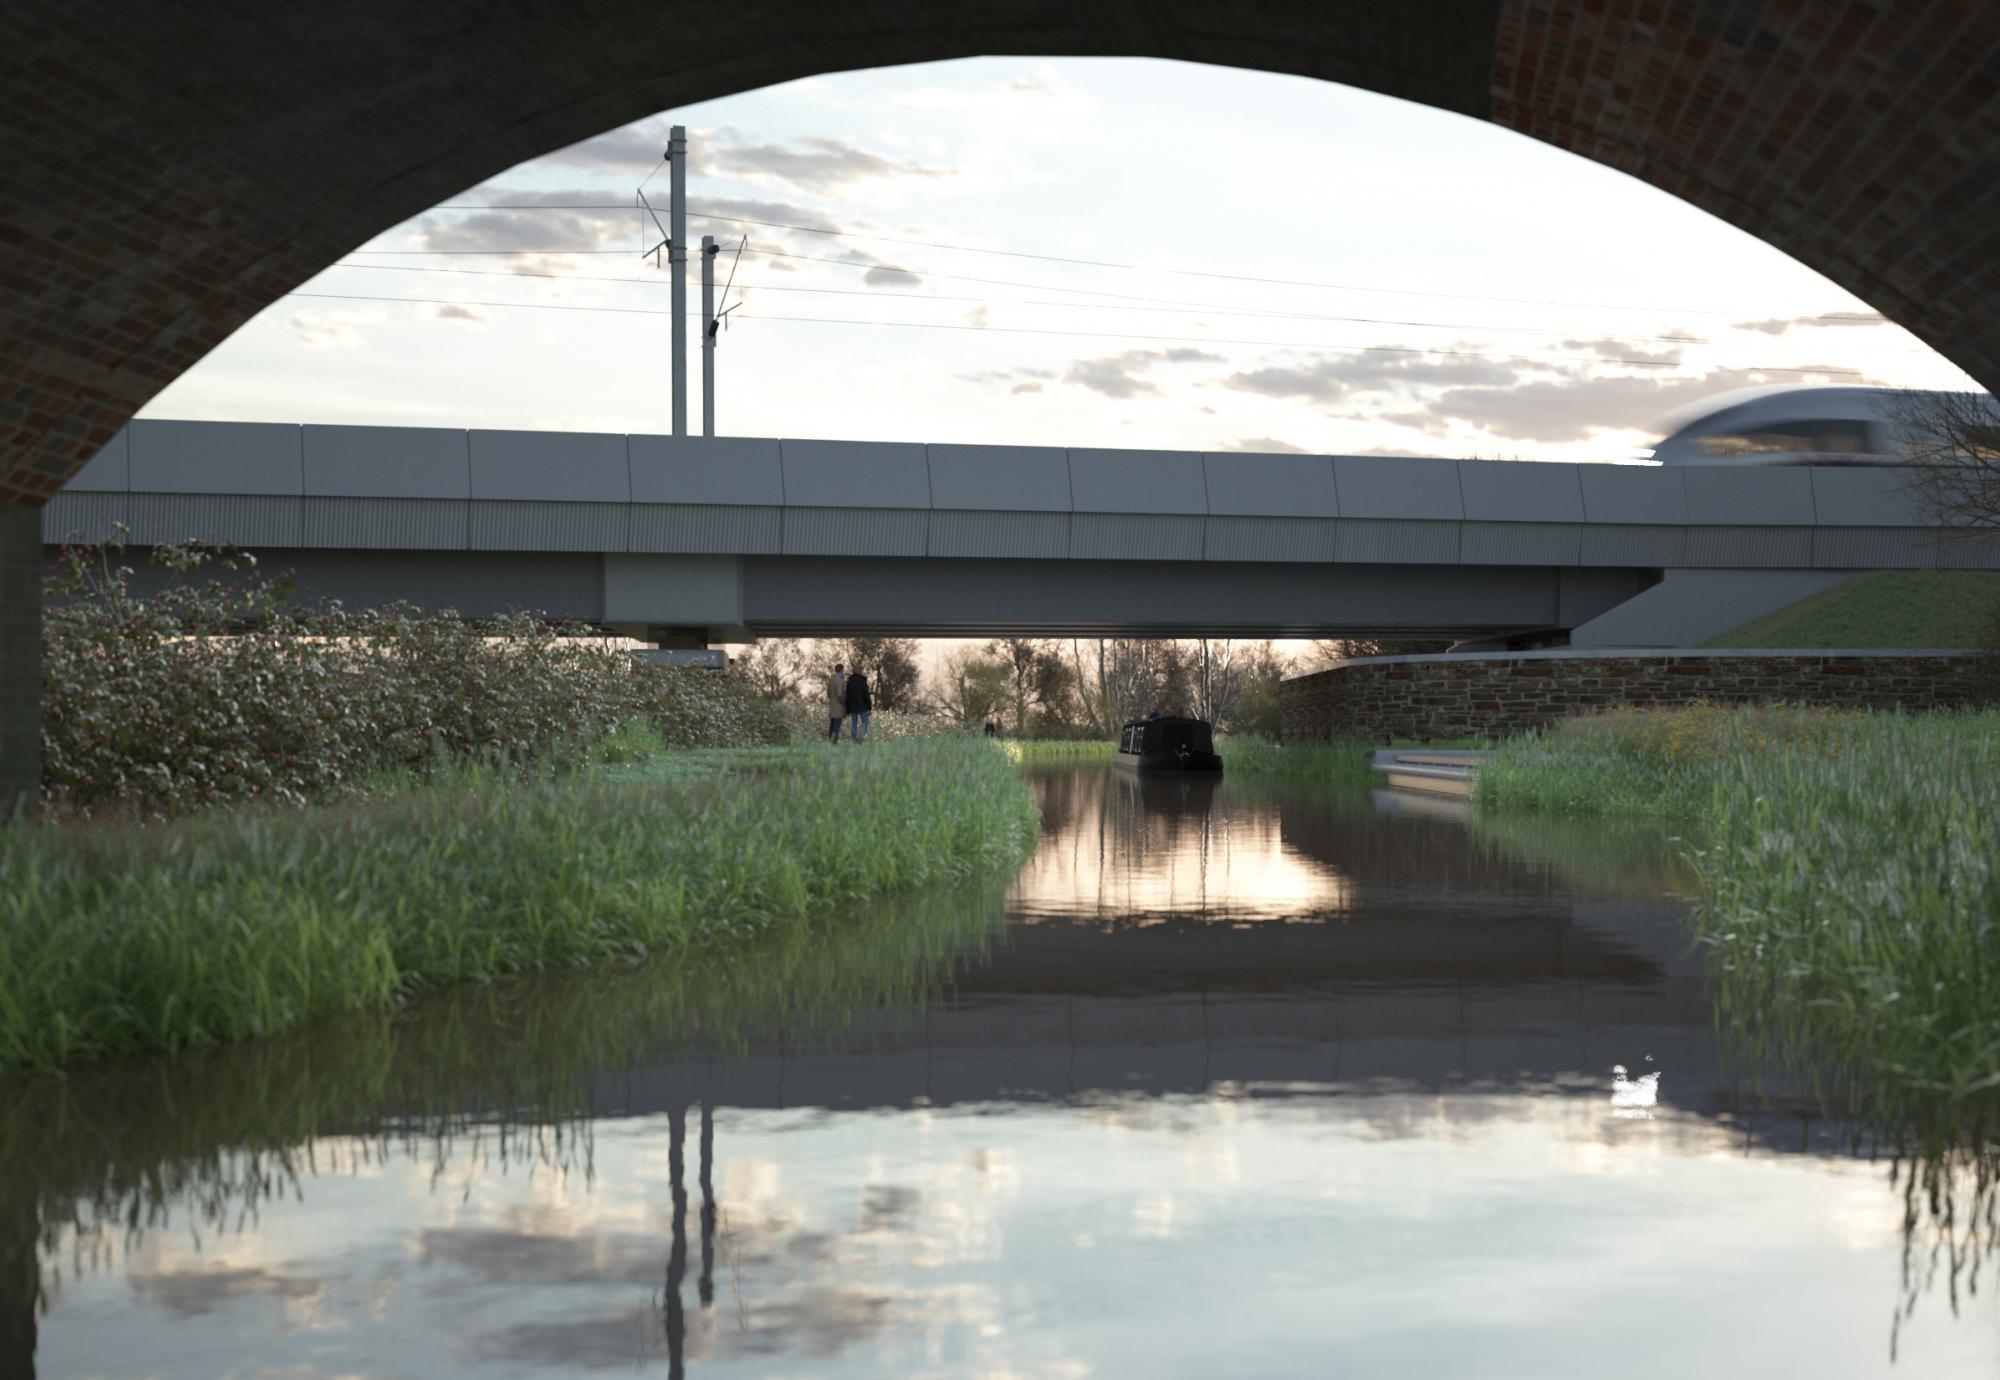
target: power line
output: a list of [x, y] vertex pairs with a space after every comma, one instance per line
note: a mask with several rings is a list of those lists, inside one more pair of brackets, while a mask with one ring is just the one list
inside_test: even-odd
[[[1672, 314], [1742, 316], [1746, 311], [1581, 302], [1456, 293], [1288, 279], [1183, 268], [1170, 268], [929, 241], [689, 211], [690, 218], [934, 249], [952, 252], [985, 254], [1123, 271], [1177, 275], [1278, 286], [1318, 288], [1328, 290], [1598, 310], [1639, 311]], [[626, 206], [583, 204], [541, 205], [523, 204], [502, 204], [478, 206], [440, 205], [433, 211], [470, 211], [631, 210]], [[1871, 321], [1875, 318], [1855, 313], [1822, 313], [1833, 320]]]
[[[947, 302], [989, 301], [996, 305], [1106, 309], [1125, 303], [1147, 304], [1130, 309], [1150, 311], [1183, 310], [1224, 317], [1306, 320], [1459, 331], [1563, 337], [1584, 334], [1583, 330], [1356, 316], [1259, 308], [1235, 309], [1221, 303], [1112, 292], [1059, 285], [912, 270], [873, 261], [831, 258], [747, 245], [743, 253], [860, 269], [894, 271], [914, 277], [1034, 291], [1065, 292], [1116, 299], [1112, 303], [1048, 302], [896, 292], [885, 289], [849, 290], [756, 283], [761, 291], [876, 296]], [[660, 286], [656, 281], [642, 277], [624, 278], [598, 274], [571, 274], [342, 263], [329, 266], [360, 271], [387, 271], [511, 277]], [[1698, 346], [1717, 346], [1715, 339], [1696, 336], [1618, 332], [1621, 339]], [[1846, 347], [1849, 352], [1877, 355], [1928, 356], [1929, 350], [1887, 347]]]
[[[1158, 312], [1192, 314], [1197, 312], [1220, 317], [1301, 320], [1475, 332], [1529, 334], [1554, 337], [1576, 335], [1572, 330], [1475, 323], [1410, 320], [1251, 308], [1231, 308], [1215, 303], [1176, 303], [1174, 299], [1130, 297], [1126, 302], [1070, 302], [906, 292], [878, 288], [850, 289], [757, 283], [745, 288], [778, 293], [880, 297], [949, 303], [980, 303], [1010, 306]], [[658, 287], [661, 283], [650, 279], [616, 277], [608, 275], [545, 273], [529, 271], [434, 268], [428, 266], [337, 264], [330, 267], [355, 271], [385, 271], [466, 276], [486, 276]], [[1714, 345], [1714, 340], [1695, 336], [1622, 333], [1624, 340], [1663, 342], [1684, 345]], [[973, 279], [971, 281], [1043, 291], [1069, 291], [1061, 286]], [[777, 252], [748, 247], [743, 252], [768, 256]], [[824, 260], [831, 263], [863, 268], [859, 262]], [[951, 275], [920, 275], [945, 279], [956, 279]]]
[[[1554, 355], [1471, 351], [1415, 347], [1344, 344], [1118, 332], [1093, 332], [1045, 328], [805, 317], [747, 313], [737, 319], [886, 328], [942, 330], [1175, 343], [1285, 348], [1326, 352], [1390, 353], [1497, 360], [1568, 362], [1662, 368], [1679, 367], [1677, 362], [1582, 355]], [[669, 316], [674, 313], [657, 309], [553, 303], [504, 303], [357, 294], [337, 294], [298, 291], [282, 295], [288, 297], [500, 309], [518, 309]], [[1790, 366], [1719, 366], [1753, 372], [1864, 376], [1864, 370]]]

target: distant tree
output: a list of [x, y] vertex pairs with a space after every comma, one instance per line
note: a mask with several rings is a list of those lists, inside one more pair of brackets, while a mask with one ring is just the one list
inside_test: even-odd
[[813, 669], [813, 643], [796, 639], [766, 639], [760, 641], [735, 661], [734, 668], [759, 695], [774, 701], [801, 697], [801, 686]]
[[1346, 638], [1315, 640], [1312, 644], [1312, 660], [1322, 664], [1365, 657], [1433, 654], [1449, 650], [1452, 638]]
[[1989, 394], [1910, 390], [1893, 394], [1882, 410], [1901, 427], [1905, 440], [1904, 457], [1910, 466], [1908, 489], [1933, 522], [1983, 533], [2000, 526], [2000, 404]]
[[933, 698], [938, 709], [965, 727], [979, 726], [998, 717], [1009, 696], [1012, 672], [1006, 663], [984, 656], [974, 649], [963, 646], [945, 657], [939, 671]]
[[1191, 708], [1194, 716], [1218, 725], [1226, 722], [1241, 688], [1242, 656], [1250, 645], [1230, 639], [1198, 639], [1191, 644], [1185, 658], [1192, 701]]
[[1238, 654], [1236, 670], [1238, 686], [1224, 726], [1229, 733], [1258, 735], [1273, 738], [1281, 735], [1279, 684], [1292, 669], [1292, 663], [1267, 642], [1248, 643]]
[[915, 709], [920, 702], [921, 672], [918, 662], [918, 643], [912, 638], [872, 638], [858, 637], [841, 640], [822, 649], [821, 659], [841, 660], [850, 670], [861, 668], [868, 675], [873, 705], [880, 710], [903, 711]]

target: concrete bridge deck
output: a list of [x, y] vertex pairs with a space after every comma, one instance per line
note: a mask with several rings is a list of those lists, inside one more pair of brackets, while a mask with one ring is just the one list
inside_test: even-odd
[[[135, 545], [198, 538], [246, 546], [297, 570], [301, 592], [359, 602], [398, 598], [475, 613], [525, 607], [625, 628], [699, 627], [719, 636], [758, 632], [1211, 632], [1255, 635], [1580, 629], [1678, 571], [1706, 576], [1698, 600], [1726, 604], [1738, 622], [1863, 569], [2000, 566], [2000, 540], [1972, 546], [1927, 523], [1904, 492], [1900, 472], [1888, 469], [1647, 467], [1328, 456], [242, 423], [133, 421], [43, 511], [45, 542], [101, 538], [121, 523]], [[1657, 629], [1635, 625], [1618, 635], [1658, 644]]]

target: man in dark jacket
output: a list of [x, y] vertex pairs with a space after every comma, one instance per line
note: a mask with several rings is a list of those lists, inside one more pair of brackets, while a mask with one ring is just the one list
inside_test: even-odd
[[870, 687], [865, 673], [857, 666], [845, 681], [844, 704], [852, 741], [858, 744], [866, 739], [872, 707]]

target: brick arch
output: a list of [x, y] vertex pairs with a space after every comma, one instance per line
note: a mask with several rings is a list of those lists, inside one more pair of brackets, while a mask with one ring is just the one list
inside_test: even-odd
[[257, 311], [374, 233], [524, 159], [661, 110], [811, 74], [982, 54], [1130, 55], [1191, 60], [1324, 78], [1490, 120], [1644, 179], [1767, 240], [1887, 313], [1990, 386], [2000, 382], [2000, 8], [1983, 0], [1582, 0], [1244, 0], [1223, 9], [1193, 0], [982, 0], [979, 5], [910, 6], [906, 0], [771, 0], [729, 7], [664, 6], [657, 0], [546, 6], [495, 0], [349, 0], [339, 7], [258, 6], [255, 24], [194, 25], [200, 7], [134, 8], [114, 0], [39, 0], [23, 8], [0, 68], [0, 231], [0, 504], [40, 505], [141, 405]]

